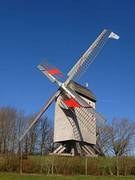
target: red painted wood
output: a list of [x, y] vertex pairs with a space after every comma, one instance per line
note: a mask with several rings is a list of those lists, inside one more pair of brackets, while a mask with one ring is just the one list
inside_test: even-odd
[[60, 70], [56, 68], [54, 69], [47, 70], [48, 73], [52, 75], [59, 74], [63, 74], [59, 71]]
[[81, 105], [72, 98], [71, 99], [65, 100], [64, 101], [64, 102], [67, 106], [72, 108], [81, 107]]

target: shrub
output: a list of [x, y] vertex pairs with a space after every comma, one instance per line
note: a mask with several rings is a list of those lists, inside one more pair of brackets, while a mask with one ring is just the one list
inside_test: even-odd
[[[87, 172], [88, 175], [122, 175], [126, 176], [131, 175], [135, 175], [135, 158], [133, 157], [122, 157], [118, 158], [114, 157], [87, 157], [87, 164], [86, 162], [86, 158], [84, 157], [72, 157], [52, 156], [36, 156], [38, 155], [32, 156], [28, 156], [27, 158], [23, 158], [22, 161], [21, 160], [19, 156], [9, 154], [11, 155], [0, 155], [0, 171], [3, 172], [19, 172], [21, 167], [23, 172], [26, 173], [42, 173], [47, 175], [52, 174], [73, 175], [83, 175]], [[21, 166], [21, 161], [23, 165]]]

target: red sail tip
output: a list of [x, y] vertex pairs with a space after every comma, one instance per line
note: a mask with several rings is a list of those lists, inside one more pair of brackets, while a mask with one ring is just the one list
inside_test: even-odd
[[56, 68], [54, 69], [47, 70], [48, 73], [52, 75], [58, 74], [61, 75], [63, 74], [59, 71], [60, 70]]
[[69, 107], [74, 108], [79, 107], [80, 109], [81, 105], [72, 98], [70, 99], [62, 101]]

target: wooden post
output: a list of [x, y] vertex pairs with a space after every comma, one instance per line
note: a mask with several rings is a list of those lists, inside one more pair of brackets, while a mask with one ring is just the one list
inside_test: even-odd
[[52, 164], [51, 173], [53, 176], [54, 172], [54, 156], [52, 156]]
[[87, 175], [88, 171], [87, 173], [88, 165], [88, 160], [86, 156], [85, 159], [85, 173], [86, 177]]
[[22, 174], [22, 148], [20, 143], [20, 174]]

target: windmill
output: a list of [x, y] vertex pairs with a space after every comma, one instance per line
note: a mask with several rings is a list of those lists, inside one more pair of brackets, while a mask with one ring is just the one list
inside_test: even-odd
[[19, 144], [30, 130], [37, 122], [43, 114], [50, 106], [54, 102], [56, 103], [55, 108], [54, 136], [54, 142], [59, 144], [53, 153], [56, 154], [68, 153], [72, 155], [77, 155], [75, 154], [84, 155], [89, 155], [94, 156], [98, 151], [94, 145], [96, 144], [96, 124], [97, 120], [100, 122], [104, 122], [104, 118], [95, 110], [95, 104], [96, 100], [92, 92], [75, 82], [77, 80], [83, 75], [88, 68], [93, 62], [100, 51], [108, 39], [119, 39], [119, 36], [109, 30], [104, 29], [94, 42], [82, 56], [68, 73], [65, 82], [61, 82], [62, 73], [55, 67], [51, 65], [47, 62], [44, 62], [38, 65], [38, 69], [54, 83], [58, 84], [58, 90], [50, 98], [45, 104], [36, 116], [35, 118], [22, 135], [19, 140]]

